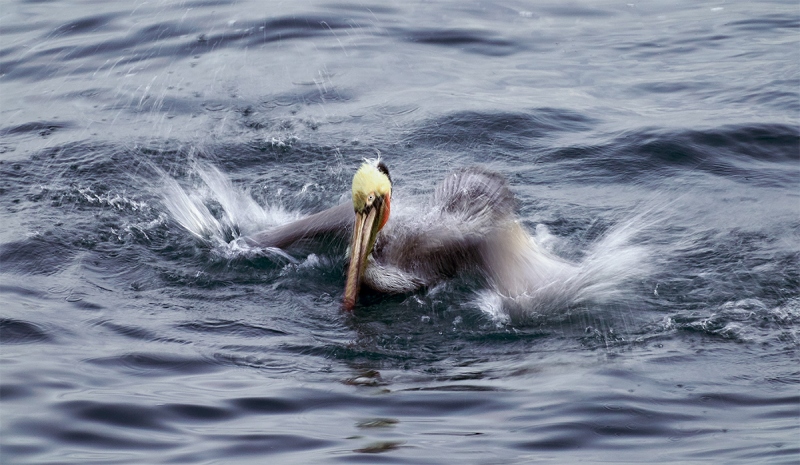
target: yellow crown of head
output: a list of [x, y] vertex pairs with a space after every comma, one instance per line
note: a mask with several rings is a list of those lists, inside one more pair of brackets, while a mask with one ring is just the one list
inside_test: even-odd
[[[363, 163], [354, 176], [352, 186], [352, 191], [353, 203], [355, 210], [359, 211], [364, 209], [367, 205], [371, 204], [375, 197], [384, 197], [391, 194], [391, 181], [387, 173], [381, 170], [378, 165], [378, 160], [368, 160]], [[371, 194], [373, 196], [371, 201], [370, 199]]]

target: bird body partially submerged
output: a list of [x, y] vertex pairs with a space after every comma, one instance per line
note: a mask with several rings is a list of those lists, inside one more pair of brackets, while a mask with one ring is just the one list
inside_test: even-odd
[[574, 266], [542, 250], [518, 222], [514, 212], [515, 200], [504, 178], [499, 174], [477, 167], [462, 169], [450, 173], [436, 188], [428, 211], [414, 214], [402, 221], [389, 221], [393, 185], [386, 166], [378, 161], [366, 161], [352, 179], [352, 205], [343, 204], [270, 231], [261, 233], [246, 239], [253, 245], [285, 248], [300, 240], [327, 233], [352, 231], [343, 303], [346, 310], [354, 308], [362, 284], [383, 293], [402, 293], [411, 292], [466, 272], [476, 273], [484, 277], [503, 295], [519, 295], [530, 291], [537, 281], [544, 284]]
[[380, 236], [373, 251], [373, 269], [366, 284], [380, 291], [385, 291], [389, 283], [405, 292], [424, 286], [428, 286], [467, 271], [482, 271], [484, 249], [500, 229], [511, 225], [514, 220], [513, 213], [514, 199], [501, 175], [474, 167], [451, 172], [436, 188], [429, 209], [422, 214], [415, 214], [401, 222], [393, 223]]

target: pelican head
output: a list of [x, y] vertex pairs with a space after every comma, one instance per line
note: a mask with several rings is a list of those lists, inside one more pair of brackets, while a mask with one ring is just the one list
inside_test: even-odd
[[350, 247], [350, 261], [347, 273], [343, 306], [347, 310], [352, 310], [355, 305], [363, 275], [367, 265], [367, 259], [372, 251], [379, 232], [389, 219], [392, 184], [388, 169], [384, 163], [377, 160], [365, 161], [354, 176], [352, 186], [352, 197], [355, 214], [355, 222]]

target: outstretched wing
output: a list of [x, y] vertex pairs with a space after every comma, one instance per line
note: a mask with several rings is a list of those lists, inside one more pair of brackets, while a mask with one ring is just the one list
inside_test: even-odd
[[488, 226], [513, 215], [516, 205], [515, 197], [508, 187], [506, 179], [500, 174], [478, 167], [470, 167], [456, 170], [448, 174], [435, 190], [433, 198], [434, 206], [442, 214], [452, 215], [474, 227]]
[[[393, 266], [414, 277], [415, 282], [430, 285], [440, 280], [452, 277], [466, 270], [485, 271], [485, 251], [495, 242], [499, 231], [510, 227], [514, 220], [515, 199], [502, 175], [476, 167], [452, 171], [437, 187], [433, 196], [432, 208], [427, 214], [412, 218], [403, 224], [396, 224], [378, 239], [373, 255], [379, 266]], [[372, 287], [382, 290], [382, 282], [371, 282]]]
[[290, 247], [303, 240], [316, 238], [324, 235], [346, 236], [353, 226], [354, 216], [352, 203], [344, 203], [293, 222], [248, 236], [244, 238], [249, 245], [260, 247], [274, 247], [284, 249]]

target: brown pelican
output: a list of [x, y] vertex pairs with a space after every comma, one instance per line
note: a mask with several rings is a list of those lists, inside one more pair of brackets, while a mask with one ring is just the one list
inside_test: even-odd
[[417, 212], [402, 221], [389, 221], [392, 199], [392, 181], [386, 165], [378, 160], [366, 160], [355, 174], [352, 183], [352, 203], [345, 203], [297, 221], [244, 238], [254, 246], [286, 248], [301, 240], [325, 234], [351, 231], [348, 266], [342, 307], [350, 311], [354, 307], [362, 284], [383, 293], [407, 293], [463, 273], [475, 273], [485, 279], [500, 295], [513, 297], [533, 294], [553, 284], [576, 276], [576, 266], [553, 255], [541, 248], [519, 223], [514, 213], [515, 200], [504, 178], [499, 174], [477, 167], [462, 169], [450, 173], [436, 188], [429, 206], [425, 212]]

